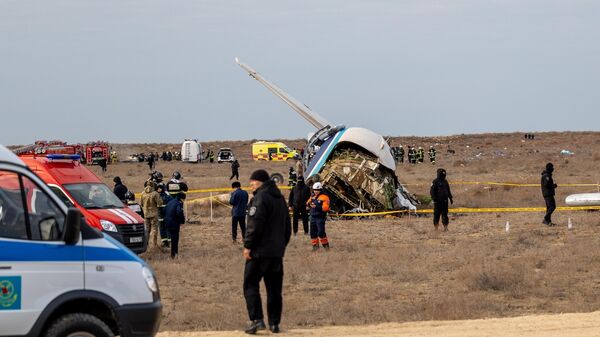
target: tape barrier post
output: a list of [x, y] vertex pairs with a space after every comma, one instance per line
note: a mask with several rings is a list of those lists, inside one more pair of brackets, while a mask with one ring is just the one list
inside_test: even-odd
[[212, 223], [214, 222], [213, 217], [213, 199], [212, 192], [210, 192], [210, 222]]

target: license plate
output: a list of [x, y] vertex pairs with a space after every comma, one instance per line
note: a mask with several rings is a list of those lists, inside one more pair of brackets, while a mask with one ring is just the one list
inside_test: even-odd
[[129, 205], [128, 207], [135, 212], [140, 212], [141, 210], [141, 209], [140, 205]]
[[139, 243], [143, 242], [143, 237], [134, 237], [130, 238], [130, 243]]

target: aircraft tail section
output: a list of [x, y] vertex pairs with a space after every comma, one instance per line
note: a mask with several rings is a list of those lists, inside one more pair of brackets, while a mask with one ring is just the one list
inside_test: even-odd
[[242, 62], [237, 58], [235, 58], [236, 63], [248, 73], [253, 78], [265, 86], [271, 92], [282, 100], [312, 125], [319, 130], [331, 124], [324, 118], [317, 113], [313, 111], [304, 104], [300, 102], [272, 83], [267, 80], [252, 68]]

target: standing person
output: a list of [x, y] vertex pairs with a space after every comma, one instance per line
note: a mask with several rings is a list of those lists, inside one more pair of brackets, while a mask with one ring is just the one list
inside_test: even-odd
[[179, 246], [179, 242], [180, 226], [185, 223], [185, 217], [183, 207], [183, 203], [186, 198], [186, 194], [180, 191], [175, 198], [171, 199], [165, 208], [165, 221], [171, 240], [171, 258], [174, 259], [178, 258]]
[[428, 151], [429, 158], [431, 163], [434, 164], [435, 164], [436, 160], [436, 149], [431, 145]]
[[145, 188], [141, 196], [141, 205], [144, 213], [146, 226], [148, 227], [149, 237], [148, 248], [151, 252], [155, 247], [158, 248], [157, 237], [158, 239], [158, 227], [157, 229], [159, 213], [158, 209], [162, 203], [159, 193], [155, 189], [155, 184], [152, 180], [148, 180]]
[[209, 162], [212, 163], [214, 162], [214, 153], [212, 149], [210, 149], [209, 148], [208, 153]]
[[155, 164], [155, 158], [153, 153], [151, 152], [147, 159], [148, 164], [150, 171], [154, 170]]
[[289, 210], [293, 212], [293, 227], [292, 227], [294, 236], [296, 236], [298, 231], [298, 224], [300, 217], [302, 220], [304, 233], [306, 236], [309, 232], [308, 222], [309, 216], [308, 210], [306, 208], [306, 202], [310, 197], [310, 189], [305, 183], [303, 176], [299, 176], [297, 182], [296, 186], [293, 187], [290, 193], [288, 202]]
[[288, 212], [284, 198], [274, 181], [269, 178], [269, 174], [264, 170], [256, 170], [250, 177], [250, 184], [254, 195], [248, 207], [248, 224], [244, 242], [244, 248], [243, 255], [246, 261], [245, 265], [243, 289], [249, 316], [251, 322], [245, 333], [254, 334], [259, 330], [265, 329], [260, 291], [260, 281], [264, 278], [267, 295], [267, 308], [270, 331], [279, 334], [282, 309], [283, 263], [283, 256], [291, 235], [291, 226]]
[[246, 211], [249, 197], [247, 192], [241, 189], [241, 185], [239, 181], [235, 181], [231, 185], [234, 190], [231, 194], [229, 204], [233, 206], [232, 209], [232, 240], [234, 244], [237, 243], [237, 231], [238, 223], [240, 228], [242, 236], [242, 240], [245, 236], [246, 230]]
[[319, 250], [319, 243], [327, 250], [329, 250], [329, 242], [326, 233], [325, 226], [327, 214], [330, 208], [330, 201], [328, 196], [322, 193], [322, 185], [319, 181], [313, 184], [313, 194], [307, 202], [307, 209], [310, 210], [310, 234], [313, 251]]
[[156, 189], [159, 194], [161, 198], [162, 202], [158, 209], [159, 213], [159, 218], [158, 223], [160, 231], [161, 243], [162, 247], [169, 248], [171, 240], [165, 221], [165, 208], [168, 203], [172, 198], [166, 191], [164, 183], [158, 183]]
[[304, 166], [302, 160], [303, 159], [296, 159], [295, 168], [295, 170], [298, 176], [303, 176], [304, 174]]
[[101, 168], [102, 172], [106, 172], [107, 170], [107, 162], [106, 158], [101, 158], [98, 160], [98, 164]]
[[238, 161], [237, 159], [232, 162], [231, 167], [232, 174], [229, 180], [233, 179], [235, 175], [236, 180], [239, 180], [239, 168], [240, 166]]
[[552, 163], [546, 163], [546, 169], [542, 172], [541, 183], [541, 188], [543, 197], [545, 201], [546, 207], [546, 213], [543, 220], [543, 224], [550, 226], [555, 226], [551, 219], [552, 214], [556, 208], [555, 195], [555, 189], [557, 188], [557, 184], [554, 183], [553, 176], [554, 167]]
[[174, 197], [180, 192], [186, 193], [188, 190], [188, 185], [183, 181], [183, 177], [179, 171], [174, 171], [172, 175], [172, 177], [169, 181], [166, 186], [166, 189], [171, 196]]
[[440, 217], [442, 218], [442, 223], [444, 227], [444, 231], [447, 231], [449, 222], [448, 213], [448, 199], [452, 205], [453, 203], [453, 197], [447, 180], [446, 179], [446, 170], [442, 168], [437, 170], [437, 178], [432, 181], [430, 192], [431, 197], [434, 204], [434, 217], [433, 221], [436, 232], [438, 230]]
[[400, 145], [398, 149], [398, 161], [403, 164], [404, 160], [405, 151], [402, 145]]
[[415, 164], [416, 162], [416, 151], [414, 145], [409, 147], [408, 154], [409, 163], [411, 164]]
[[126, 195], [128, 191], [128, 189], [122, 182], [120, 177], [116, 176], [115, 178], [114, 176], [113, 182], [115, 183], [114, 187], [113, 192], [123, 203], [127, 204], [127, 199]]
[[422, 163], [424, 162], [424, 158], [425, 154], [424, 150], [420, 145], [417, 152], [418, 163]]
[[289, 168], [288, 181], [288, 186], [295, 186], [297, 181], [297, 174], [295, 170], [294, 171], [294, 167], [290, 166]]

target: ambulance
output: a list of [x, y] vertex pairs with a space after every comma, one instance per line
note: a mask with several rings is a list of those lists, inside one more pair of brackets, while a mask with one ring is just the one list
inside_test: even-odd
[[87, 337], [140, 336], [154, 336], [159, 328], [162, 309], [157, 281], [151, 268], [131, 251], [116, 240], [88, 224], [78, 208], [67, 206], [21, 159], [0, 144], [0, 336], [42, 336], [46, 337], [83, 336]]
[[296, 151], [289, 148], [288, 146], [281, 142], [272, 142], [260, 141], [252, 144], [252, 154], [255, 161], [261, 160], [272, 161], [285, 161], [296, 158], [299, 156]]
[[122, 243], [134, 252], [138, 254], [145, 252], [147, 248], [148, 236], [143, 219], [138, 214], [122, 203], [109, 187], [104, 184], [97, 176], [86, 167], [80, 163], [79, 158], [76, 154], [54, 153], [47, 153], [43, 156], [26, 154], [19, 156], [29, 169], [38, 175], [60, 199], [69, 207], [75, 207], [79, 208], [87, 223], [91, 226], [103, 231]]

